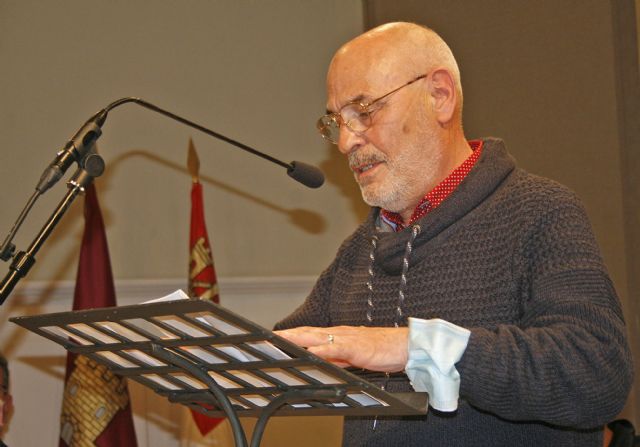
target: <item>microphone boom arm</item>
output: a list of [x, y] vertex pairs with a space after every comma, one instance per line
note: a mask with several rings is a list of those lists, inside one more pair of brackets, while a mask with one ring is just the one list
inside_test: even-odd
[[298, 161], [294, 161], [287, 163], [251, 147], [198, 124], [192, 121], [168, 111], [137, 97], [126, 97], [115, 101], [95, 115], [106, 117], [107, 113], [112, 109], [126, 103], [132, 102], [148, 109], [154, 111], [202, 132], [269, 161], [287, 169], [287, 172], [290, 177], [310, 188], [319, 188], [324, 182], [324, 176], [318, 168]]

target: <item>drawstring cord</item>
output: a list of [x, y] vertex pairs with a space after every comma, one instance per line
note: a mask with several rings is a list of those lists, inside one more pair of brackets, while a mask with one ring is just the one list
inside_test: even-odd
[[405, 246], [405, 251], [403, 259], [402, 270], [398, 294], [398, 301], [396, 309], [396, 320], [394, 323], [394, 327], [399, 327], [399, 322], [403, 317], [403, 310], [405, 299], [404, 291], [407, 283], [407, 274], [409, 267], [409, 261], [413, 247], [413, 243], [421, 230], [420, 226], [416, 224], [412, 228], [411, 235]]
[[[413, 245], [422, 228], [417, 224], [412, 226], [410, 237], [406, 244], [402, 264], [402, 268], [398, 294], [398, 300], [395, 311], [396, 315], [394, 323], [394, 327], [399, 327], [399, 324], [404, 317], [403, 309], [405, 301], [405, 296], [404, 292], [407, 284], [407, 275], [409, 267], [409, 260], [413, 249]], [[366, 284], [368, 292], [366, 318], [369, 323], [373, 323], [373, 311], [374, 307], [373, 298], [373, 285], [374, 275], [373, 268], [375, 260], [375, 253], [378, 241], [378, 237], [374, 234], [371, 240], [371, 248], [369, 256], [369, 263], [368, 272], [369, 276]], [[382, 390], [385, 391], [390, 377], [389, 373], [385, 373], [385, 380], [381, 387]], [[378, 420], [375, 416], [371, 430], [376, 430]]]

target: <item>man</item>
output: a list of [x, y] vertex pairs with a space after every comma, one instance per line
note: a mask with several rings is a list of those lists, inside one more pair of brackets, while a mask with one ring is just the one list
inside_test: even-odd
[[[12, 397], [9, 390], [9, 372], [6, 358], [0, 353], [0, 437], [4, 434], [4, 433], [9, 416], [11, 414], [13, 407]], [[0, 447], [6, 446], [1, 438], [0, 439]]]
[[318, 123], [319, 130], [346, 156], [366, 202], [373, 207], [366, 221], [342, 244], [333, 263], [324, 271], [304, 304], [277, 325], [281, 335], [338, 364], [402, 375], [381, 376], [378, 384], [391, 392], [428, 391], [432, 408], [424, 418], [346, 418], [343, 445], [354, 446], [592, 446], [602, 445], [602, 426], [621, 411], [632, 381], [632, 369], [620, 304], [603, 264], [585, 212], [573, 193], [555, 182], [528, 174], [515, 166], [502, 141], [493, 138], [467, 142], [462, 127], [462, 92], [457, 64], [445, 42], [431, 30], [409, 23], [392, 23], [373, 29], [343, 46], [333, 58], [327, 75], [328, 113]]

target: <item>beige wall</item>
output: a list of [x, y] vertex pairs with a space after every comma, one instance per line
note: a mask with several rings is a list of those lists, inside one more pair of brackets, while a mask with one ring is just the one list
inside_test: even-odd
[[[0, 233], [4, 239], [43, 170], [66, 140], [96, 111], [122, 96], [138, 96], [286, 161], [300, 160], [326, 167], [333, 177], [321, 190], [308, 189], [286, 177], [285, 170], [137, 106], [129, 104], [111, 112], [98, 145], [108, 169], [97, 182], [106, 219], [114, 271], [117, 278], [182, 278], [186, 271], [190, 178], [185, 170], [187, 141], [192, 135], [201, 160], [208, 223], [218, 274], [225, 277], [295, 275], [316, 275], [329, 263], [338, 245], [360, 219], [364, 210], [344, 195], [354, 193], [347, 171], [315, 133], [315, 120], [324, 110], [324, 73], [335, 47], [363, 29], [360, 1], [231, 0], [178, 2], [166, 1], [105, 2], [73, 0], [54, 2], [1, 0], [0, 5], [0, 150], [3, 156], [0, 165]], [[43, 248], [28, 279], [48, 280], [73, 278], [82, 223], [81, 206], [75, 205]], [[40, 201], [16, 240], [19, 249], [25, 249], [66, 190], [61, 182]]]
[[[140, 97], [286, 161], [301, 160], [321, 166], [329, 175], [325, 187], [311, 191], [288, 178], [282, 169], [132, 104], [111, 112], [98, 145], [107, 163], [107, 172], [96, 182], [106, 222], [114, 273], [119, 284], [129, 284], [129, 292], [118, 291], [121, 305], [171, 291], [187, 277], [190, 177], [186, 171], [187, 143], [191, 135], [200, 156], [207, 222], [221, 284], [239, 284], [243, 292], [223, 287], [223, 304], [268, 327], [298, 304], [309, 289], [287, 292], [287, 284], [315, 277], [331, 260], [339, 244], [366, 212], [344, 163], [315, 133], [315, 120], [325, 110], [324, 77], [328, 61], [339, 44], [362, 31], [362, 6], [359, 0], [300, 0], [84, 1], [0, 0], [0, 238], [4, 239], [44, 169], [67, 139], [96, 111], [122, 96]], [[71, 306], [70, 280], [74, 279], [82, 227], [82, 201], [77, 201], [36, 258], [38, 262], [22, 286], [37, 279], [33, 293], [15, 293], [0, 310], [0, 349], [9, 355], [17, 407], [6, 440], [11, 445], [56, 445], [65, 353], [45, 340], [32, 337], [6, 321], [11, 316], [68, 310]], [[132, 383], [134, 414], [140, 445], [187, 446], [224, 445], [229, 439], [190, 440], [180, 419], [181, 410]], [[24, 251], [66, 191], [62, 181], [39, 201], [14, 242]], [[264, 446], [299, 445], [310, 425], [281, 419], [267, 427]], [[339, 422], [325, 419], [311, 445], [336, 445], [340, 434]], [[272, 276], [283, 288], [260, 287]], [[2, 277], [9, 265], [1, 263]]]

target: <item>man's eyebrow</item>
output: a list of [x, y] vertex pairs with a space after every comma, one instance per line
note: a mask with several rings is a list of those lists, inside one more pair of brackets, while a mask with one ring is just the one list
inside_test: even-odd
[[361, 103], [365, 97], [364, 93], [359, 95], [351, 98], [347, 103]]
[[[367, 95], [361, 94], [351, 98], [343, 104], [340, 108], [344, 107], [346, 105], [354, 103], [362, 103], [366, 96]], [[327, 114], [330, 114], [337, 113], [327, 108], [326, 111]]]

